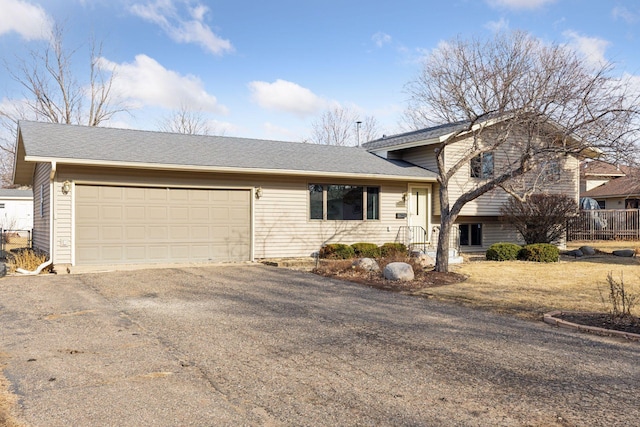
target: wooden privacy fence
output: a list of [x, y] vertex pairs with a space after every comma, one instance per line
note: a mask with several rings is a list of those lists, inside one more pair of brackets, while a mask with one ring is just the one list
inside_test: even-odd
[[597, 210], [581, 210], [577, 216], [568, 221], [567, 228], [567, 241], [580, 240], [640, 240], [640, 209], [611, 210], [607, 209]]

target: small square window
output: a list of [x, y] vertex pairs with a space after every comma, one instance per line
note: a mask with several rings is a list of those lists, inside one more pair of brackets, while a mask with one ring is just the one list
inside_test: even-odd
[[482, 153], [475, 157], [471, 159], [470, 164], [470, 176], [476, 178], [489, 178], [493, 177], [494, 171], [494, 156], [492, 152], [488, 152], [486, 153]]
[[459, 224], [459, 230], [460, 246], [482, 246], [482, 224], [477, 223], [475, 224]]

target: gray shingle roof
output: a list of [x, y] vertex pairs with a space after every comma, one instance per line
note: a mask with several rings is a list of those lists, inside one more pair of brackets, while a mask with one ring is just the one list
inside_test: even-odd
[[363, 174], [396, 177], [435, 178], [435, 173], [407, 162], [386, 160], [357, 147], [340, 147], [302, 143], [215, 136], [201, 136], [145, 131], [21, 121], [19, 127], [27, 158], [50, 159], [63, 163], [65, 159], [77, 163], [78, 160], [91, 162], [152, 164], [160, 167], [170, 165], [180, 167], [229, 168], [310, 172], [323, 172], [335, 174]]
[[27, 190], [13, 189], [0, 189], [0, 198], [32, 198], [33, 194], [31, 189]]
[[388, 136], [375, 140], [363, 144], [363, 148], [372, 151], [379, 149], [392, 147], [418, 141], [423, 141], [441, 137], [450, 133], [466, 129], [469, 125], [468, 121], [463, 122], [449, 123], [428, 128], [395, 135]]

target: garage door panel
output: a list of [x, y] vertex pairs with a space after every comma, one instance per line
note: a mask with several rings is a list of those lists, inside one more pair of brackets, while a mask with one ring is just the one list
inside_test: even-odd
[[147, 215], [147, 219], [151, 221], [158, 221], [156, 220], [164, 221], [168, 221], [168, 209], [163, 206], [147, 206], [146, 209]]
[[101, 238], [104, 240], [111, 240], [122, 241], [123, 237], [123, 227], [119, 225], [110, 226], [104, 225], [106, 226], [101, 227], [101, 234], [102, 232]]
[[197, 207], [192, 207], [190, 210], [190, 219], [193, 221], [204, 221], [208, 222], [211, 218], [210, 214], [209, 213], [209, 208], [205, 206], [206, 207], [200, 206], [195, 206]]
[[123, 200], [123, 193], [124, 189], [117, 187], [100, 187], [99, 190], [101, 200]]
[[190, 209], [185, 206], [181, 206], [183, 207], [171, 207], [169, 211], [169, 220], [173, 222], [176, 221], [185, 221], [189, 220], [189, 213]]
[[127, 240], [143, 240], [145, 237], [145, 226], [125, 226], [125, 235], [124, 239]]
[[76, 185], [76, 263], [81, 264], [138, 263], [200, 261], [234, 261], [250, 259], [250, 190], [218, 190], [110, 187]]
[[145, 221], [145, 206], [125, 206], [126, 217], [125, 217], [126, 221]]
[[166, 201], [168, 198], [168, 194], [169, 190], [167, 189], [162, 189], [148, 188], [147, 190], [146, 188], [147, 196], [147, 200], [154, 201]]
[[96, 240], [100, 238], [100, 227], [96, 225], [90, 225], [88, 226], [78, 226], [76, 229], [76, 238], [83, 240]]

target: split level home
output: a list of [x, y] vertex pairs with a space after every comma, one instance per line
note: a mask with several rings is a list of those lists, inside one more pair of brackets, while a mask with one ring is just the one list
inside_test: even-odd
[[[58, 271], [72, 270], [76, 266], [128, 264], [245, 261], [267, 258], [311, 256], [327, 243], [392, 242], [435, 244], [439, 222], [438, 184], [433, 145], [452, 131], [449, 125], [385, 138], [355, 148], [215, 136], [200, 136], [23, 121], [19, 123], [14, 178], [15, 184], [32, 185], [34, 202], [33, 246], [47, 252]], [[466, 205], [458, 221], [461, 250], [484, 250], [495, 241], [517, 241], [516, 233], [498, 221], [499, 209], [508, 195], [497, 189]], [[478, 170], [478, 159], [460, 172], [455, 193], [486, 178], [501, 161], [498, 153], [494, 158], [485, 153]], [[554, 190], [578, 197], [578, 161], [566, 156], [558, 167]], [[467, 148], [465, 136], [451, 147], [451, 159]], [[418, 238], [403, 233], [409, 226], [424, 230]]]

